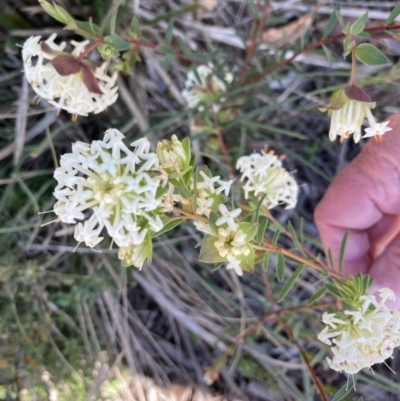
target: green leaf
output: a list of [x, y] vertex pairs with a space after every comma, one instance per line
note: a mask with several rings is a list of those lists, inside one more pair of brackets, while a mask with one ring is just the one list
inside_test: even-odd
[[342, 297], [342, 295], [336, 287], [336, 286], [329, 284], [325, 284], [324, 287], [330, 292], [337, 297], [341, 299]]
[[303, 244], [304, 242], [303, 225], [304, 227], [304, 218], [302, 217], [300, 218], [299, 231], [300, 243]]
[[177, 188], [181, 196], [185, 199], [190, 199], [191, 195], [191, 192], [186, 186], [182, 185], [181, 185], [177, 187]]
[[329, 49], [325, 46], [323, 45], [322, 47], [326, 56], [330, 66], [332, 66], [333, 62], [334, 62], [334, 58], [332, 54]]
[[74, 23], [72, 24], [68, 24], [66, 28], [70, 30], [74, 30], [75, 31], [79, 34], [83, 36], [91, 38], [95, 38], [101, 35], [101, 31], [100, 27], [92, 23], [83, 21], [74, 21]]
[[305, 254], [300, 242], [299, 241], [296, 233], [293, 226], [292, 225], [290, 221], [288, 223], [288, 229], [291, 235], [292, 239], [293, 242], [299, 251], [304, 255], [306, 255]]
[[273, 248], [274, 247], [276, 247], [280, 234], [281, 236], [282, 231], [279, 229], [276, 231], [275, 231], [272, 241]]
[[56, 12], [58, 15], [58, 20], [66, 24], [72, 23], [74, 22], [74, 18], [62, 7], [55, 4], [54, 3], [54, 8]]
[[357, 38], [365, 39], [368, 39], [372, 36], [367, 32], [363, 32], [359, 33], [357, 36], [356, 34]]
[[160, 44], [162, 45], [158, 45], [155, 50], [163, 54], [173, 56], [175, 55], [175, 52], [171, 47], [167, 46]]
[[264, 271], [267, 271], [268, 269], [269, 264], [270, 252], [265, 252], [264, 258], [263, 261], [263, 267]]
[[278, 302], [281, 302], [290, 290], [295, 283], [305, 266], [303, 265], [302, 265], [296, 269], [286, 282], [281, 291], [278, 298]]
[[120, 37], [120, 36], [114, 33], [114, 34], [105, 37], [105, 42], [109, 44], [115, 49], [118, 51], [125, 51], [130, 49], [131, 45]]
[[345, 57], [349, 54], [351, 53], [352, 49], [355, 45], [355, 43], [353, 39], [349, 38], [345, 38], [343, 42], [343, 56]]
[[333, 269], [335, 269], [335, 267], [334, 263], [331, 249], [328, 249], [328, 258], [330, 266]]
[[339, 272], [342, 273], [343, 267], [344, 258], [345, 254], [349, 231], [347, 230], [342, 240], [340, 249], [339, 260]]
[[308, 305], [312, 305], [314, 303], [320, 298], [324, 295], [327, 290], [325, 287], [323, 287], [314, 294], [314, 295], [310, 297], [306, 304], [308, 307]]
[[166, 55], [164, 58], [163, 63], [163, 69], [167, 72], [168, 72], [171, 64], [172, 59], [173, 59], [170, 55]]
[[334, 12], [336, 16], [340, 26], [343, 27], [344, 25], [343, 16], [342, 18], [341, 11], [341, 5], [340, 3], [336, 3], [334, 7], [335, 11]]
[[174, 21], [175, 23], [174, 19], [171, 19], [168, 24], [168, 26], [166, 30], [165, 37], [165, 41], [170, 45], [171, 45], [173, 37]]
[[400, 13], [400, 4], [397, 4], [390, 14], [388, 18], [386, 19], [385, 24], [385, 25], [389, 25], [392, 24], [397, 17]]
[[43, 9], [51, 16], [55, 19], [67, 25], [69, 24], [73, 24], [75, 23], [74, 19], [65, 9], [60, 6], [56, 5], [57, 4], [52, 5], [48, 2], [44, 0], [39, 0], [39, 2]]
[[130, 28], [135, 34], [140, 33], [140, 24], [138, 19], [137, 16], [133, 16], [133, 17], [131, 21]]
[[364, 275], [362, 278], [362, 293], [365, 294], [367, 290], [371, 285], [373, 281], [373, 279], [368, 275]]
[[256, 242], [260, 245], [262, 245], [264, 239], [265, 231], [266, 231], [269, 224], [269, 220], [265, 219], [263, 219], [259, 224], [256, 236]]
[[279, 253], [278, 256], [276, 272], [277, 278], [280, 283], [283, 279], [284, 277], [284, 257], [282, 253]]
[[374, 45], [367, 43], [363, 43], [357, 47], [356, 52], [356, 58], [361, 62], [367, 65], [376, 65], [385, 64], [390, 62], [388, 58], [378, 49]]
[[265, 198], [268, 194], [264, 194], [264, 195], [259, 201], [257, 205], [256, 211], [255, 212], [253, 216], [253, 222], [258, 222], [260, 210], [263, 202]]
[[202, 7], [200, 4], [194, 3], [196, 4], [191, 4], [172, 11], [163, 14], [147, 22], [152, 25], [153, 25], [163, 20], [169, 20], [177, 16], [191, 12], [196, 10]]
[[350, 29], [350, 33], [354, 35], [357, 35], [363, 31], [368, 18], [368, 11], [361, 16], [351, 25]]
[[327, 38], [331, 33], [333, 30], [335, 26], [337, 21], [337, 17], [336, 13], [332, 13], [329, 18], [325, 27], [322, 38], [323, 39]]
[[173, 229], [182, 223], [182, 222], [186, 220], [184, 219], [177, 218], [164, 224], [163, 228], [160, 231], [156, 232], [151, 231], [151, 235], [153, 239], [154, 238]]
[[346, 383], [337, 391], [331, 401], [340, 401], [342, 400], [349, 394], [353, 391], [353, 387], [348, 385], [348, 383]]
[[247, 247], [249, 251], [248, 255], [243, 255], [239, 257], [240, 262], [240, 266], [243, 271], [249, 272], [253, 272], [254, 270], [254, 263], [255, 255], [253, 247], [249, 244], [245, 245], [245, 247]]
[[210, 263], [220, 263], [226, 261], [226, 258], [222, 257], [221, 256], [218, 251], [214, 244], [219, 239], [215, 237], [209, 237], [203, 245], [200, 251], [199, 259], [201, 262]]
[[257, 232], [258, 227], [258, 223], [242, 222], [240, 223], [239, 224], [239, 229], [243, 231], [246, 236], [246, 242], [248, 242], [252, 240], [255, 236]]

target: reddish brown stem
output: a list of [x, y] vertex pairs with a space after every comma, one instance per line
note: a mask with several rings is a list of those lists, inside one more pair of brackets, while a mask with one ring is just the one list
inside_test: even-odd
[[357, 67], [356, 51], [357, 47], [355, 45], [352, 49], [351, 55], [352, 57], [352, 64], [350, 80], [350, 86], [355, 85], [356, 77], [356, 65]]
[[274, 246], [270, 240], [264, 237], [264, 244], [267, 251], [281, 253], [285, 256], [305, 265], [313, 268], [318, 271], [322, 271], [326, 270], [330, 275], [330, 276], [338, 278], [343, 278], [343, 276], [338, 272], [331, 269], [328, 269], [321, 265], [307, 259], [302, 256], [298, 255], [287, 249], [283, 247], [276, 245]]
[[325, 393], [321, 383], [316, 374], [314, 369], [311, 365], [310, 361], [309, 361], [306, 353], [301, 345], [298, 341], [293, 334], [292, 330], [283, 318], [280, 318], [280, 321], [282, 324], [289, 337], [296, 347], [301, 355], [303, 359], [310, 374], [311, 378], [315, 385], [320, 397], [322, 401], [329, 401]]
[[[321, 40], [315, 43], [313, 43], [294, 54], [292, 57], [283, 60], [262, 73], [250, 79], [243, 82], [241, 86], [249, 85], [260, 81], [267, 76], [278, 70], [286, 65], [290, 64], [293, 61], [301, 54], [307, 53], [318, 48], [319, 47], [333, 42], [340, 39], [342, 39], [347, 36], [344, 33], [336, 35]], [[393, 25], [388, 27], [382, 26], [364, 29], [364, 31], [368, 33], [384, 31], [396, 30], [400, 30], [400, 25]]]
[[82, 61], [83, 59], [101, 44], [104, 43], [104, 38], [103, 36], [101, 37], [89, 45], [77, 58], [78, 61]]
[[264, 26], [269, 12], [270, 2], [267, 0], [266, 1], [262, 15], [258, 22], [255, 19], [252, 31], [249, 47], [248, 45], [246, 57], [243, 65], [241, 69], [239, 80], [241, 82], [244, 77], [254, 53], [259, 40], [260, 35]]
[[222, 130], [219, 128], [219, 124], [217, 115], [213, 110], [213, 118], [217, 133], [218, 140], [220, 145], [221, 151], [225, 159], [225, 161], [228, 167], [231, 180], [234, 180], [236, 177], [234, 169], [232, 165], [230, 155], [224, 139]]

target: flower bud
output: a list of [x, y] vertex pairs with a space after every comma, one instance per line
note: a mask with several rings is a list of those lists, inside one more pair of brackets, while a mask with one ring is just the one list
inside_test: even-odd
[[158, 143], [156, 153], [159, 159], [161, 165], [168, 173], [172, 173], [176, 171], [180, 172], [189, 166], [191, 155], [190, 144], [187, 138], [182, 141], [183, 142], [179, 141], [176, 135], [172, 135], [171, 140], [163, 140]]
[[150, 264], [152, 257], [152, 242], [150, 237], [147, 237], [144, 242], [139, 245], [133, 245], [124, 247], [120, 247], [118, 253], [118, 257], [121, 261], [122, 266], [127, 267], [133, 265], [138, 268], [141, 269], [146, 258]]

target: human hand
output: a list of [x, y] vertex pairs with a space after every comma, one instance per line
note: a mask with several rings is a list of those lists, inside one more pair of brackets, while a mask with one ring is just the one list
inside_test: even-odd
[[390, 118], [389, 126], [392, 130], [384, 135], [382, 143], [371, 139], [362, 151], [347, 167], [342, 170], [329, 187], [325, 195], [316, 208], [314, 216], [325, 250], [331, 249], [336, 270], [339, 265], [339, 256], [341, 243], [347, 230], [349, 234], [343, 264], [343, 272], [344, 276], [355, 275], [359, 272], [368, 274], [375, 280], [369, 292], [373, 293], [379, 289], [385, 287], [391, 288], [396, 294], [396, 306], [400, 309], [400, 112]]

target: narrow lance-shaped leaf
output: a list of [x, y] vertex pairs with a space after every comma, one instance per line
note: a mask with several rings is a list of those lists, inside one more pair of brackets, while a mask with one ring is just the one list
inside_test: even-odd
[[341, 243], [339, 259], [339, 272], [341, 273], [343, 269], [344, 256], [345, 256], [347, 242], [348, 240], [349, 231], [346, 231], [346, 232]]
[[48, 2], [44, 0], [39, 0], [39, 2], [43, 9], [51, 16], [55, 19], [65, 24], [70, 24], [74, 23], [74, 20], [72, 16], [64, 9], [60, 6], [56, 5], [53, 5]]
[[264, 258], [263, 261], [263, 267], [264, 271], [267, 271], [268, 269], [269, 264], [270, 252], [265, 252]]
[[[344, 384], [335, 394], [331, 400], [332, 401], [340, 401], [344, 399], [346, 397], [347, 400], [347, 395], [351, 393], [353, 391], [353, 387], [348, 385], [349, 384]], [[354, 376], [356, 376], [355, 374]]]
[[165, 37], [166, 43], [170, 44], [169, 45], [172, 43], [173, 33], [175, 19], [171, 19], [168, 24], [167, 31], [166, 29]]
[[259, 223], [258, 230], [256, 236], [256, 242], [260, 245], [262, 245], [264, 238], [265, 232], [268, 226], [269, 222], [267, 219], [265, 219]]
[[284, 255], [281, 253], [278, 254], [276, 273], [277, 277], [277, 278], [280, 283], [283, 280], [284, 276]]
[[317, 300], [323, 296], [327, 290], [325, 287], [324, 287], [319, 290], [312, 296], [308, 300], [306, 305], [310, 305], [314, 304]]
[[272, 244], [274, 248], [276, 247], [279, 237], [281, 233], [282, 232], [278, 229], [274, 234], [272, 241]]
[[351, 25], [350, 29], [350, 33], [354, 35], [357, 35], [363, 31], [368, 18], [368, 11], [361, 16]]
[[328, 258], [330, 266], [333, 269], [335, 269], [334, 260], [333, 262], [333, 257], [331, 249], [328, 249]]
[[326, 24], [323, 34], [322, 39], [324, 39], [328, 37], [331, 33], [336, 24], [337, 20], [337, 16], [336, 13], [332, 13], [329, 18]]
[[258, 222], [260, 210], [263, 202], [267, 194], [265, 194], [259, 201], [257, 205], [256, 211], [255, 212], [253, 216], [253, 220], [254, 222]]
[[337, 297], [341, 299], [342, 297], [341, 293], [339, 291], [334, 285], [329, 284], [325, 284], [325, 288], [330, 292]]
[[301, 244], [298, 239], [297, 235], [291, 222], [289, 220], [288, 225], [288, 229], [291, 235], [293, 241], [295, 245], [302, 254], [305, 255], [304, 251]]
[[299, 231], [300, 243], [303, 244], [304, 242], [304, 232], [303, 228], [304, 224], [304, 218], [302, 217], [300, 218]]
[[278, 298], [278, 301], [281, 302], [293, 286], [297, 280], [299, 276], [303, 270], [305, 266], [303, 265], [296, 269], [286, 282], [281, 291]]
[[152, 236], [152, 238], [154, 238], [171, 230], [181, 224], [181, 223], [185, 221], [185, 219], [181, 218], [177, 218], [165, 224], [161, 230], [157, 232], [151, 232]]
[[389, 25], [393, 22], [394, 22], [398, 15], [400, 15], [400, 4], [397, 4], [390, 14], [388, 18], [386, 19], [385, 24], [385, 25]]
[[334, 58], [332, 54], [329, 49], [325, 46], [323, 45], [322, 47], [326, 56], [327, 59], [329, 63], [329, 65], [332, 65], [334, 61]]

